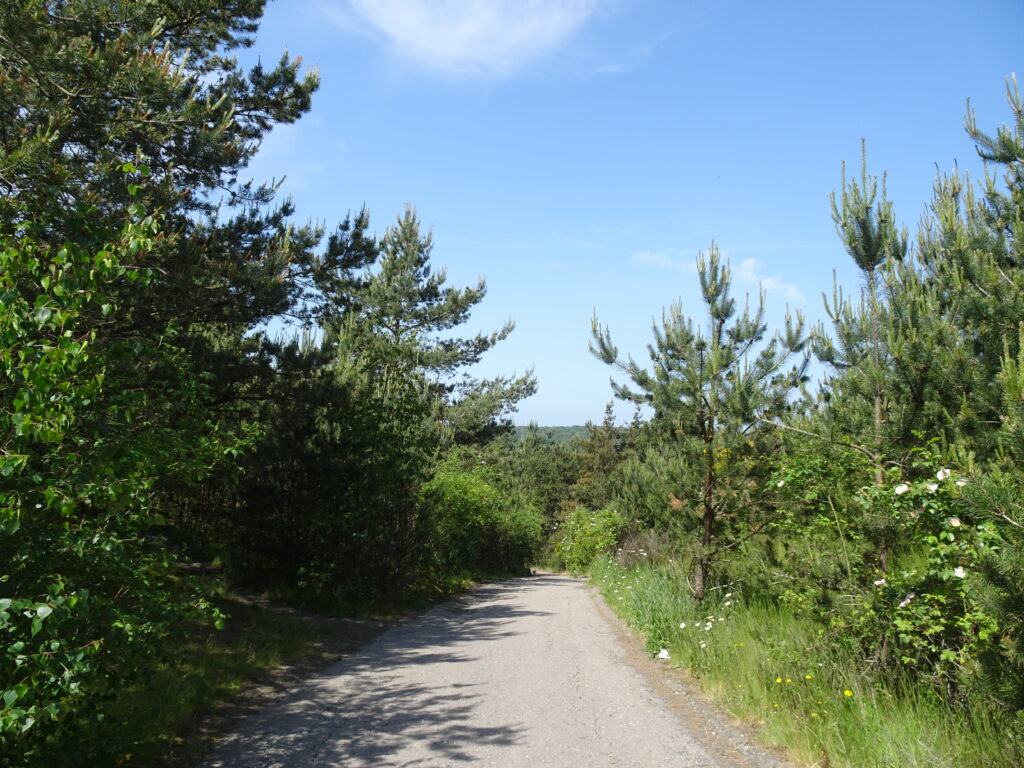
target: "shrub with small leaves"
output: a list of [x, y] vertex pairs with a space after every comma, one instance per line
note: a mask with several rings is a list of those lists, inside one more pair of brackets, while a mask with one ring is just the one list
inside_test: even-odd
[[614, 506], [608, 506], [598, 511], [578, 509], [570, 514], [563, 527], [563, 535], [555, 549], [557, 555], [566, 565], [571, 573], [582, 573], [600, 554], [611, 551], [617, 543], [626, 525], [625, 521]]

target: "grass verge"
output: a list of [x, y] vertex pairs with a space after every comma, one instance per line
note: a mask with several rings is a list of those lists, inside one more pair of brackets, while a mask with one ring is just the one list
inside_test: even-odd
[[823, 643], [818, 626], [779, 605], [745, 600], [742, 594], [719, 593], [698, 604], [690, 596], [681, 575], [662, 568], [643, 565], [627, 569], [606, 558], [593, 563], [591, 574], [609, 606], [646, 638], [649, 653], [668, 650], [672, 662], [687, 668], [707, 692], [739, 719], [756, 724], [765, 743], [786, 750], [796, 763], [810, 766], [968, 768], [1018, 765], [1019, 755], [1012, 755], [995, 722], [984, 712], [952, 708], [938, 696], [919, 687], [905, 687], [896, 679], [883, 679], [857, 659], [844, 656], [841, 650]]

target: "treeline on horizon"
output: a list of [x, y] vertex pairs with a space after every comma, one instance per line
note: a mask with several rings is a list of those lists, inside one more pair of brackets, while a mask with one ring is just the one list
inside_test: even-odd
[[515, 426], [515, 435], [520, 438], [527, 438], [536, 431], [543, 440], [552, 443], [565, 443], [578, 438], [583, 440], [588, 434], [590, 428], [586, 425], [552, 426], [540, 426], [534, 423], [524, 426]]
[[[679, 304], [664, 310], [645, 365], [621, 354], [595, 317], [592, 350], [622, 378], [613, 395], [649, 409], [652, 417], [616, 427], [610, 405], [602, 422], [572, 436], [510, 424], [517, 403], [537, 389], [532, 374], [474, 380], [465, 370], [512, 331], [511, 323], [488, 334], [453, 336], [485, 294], [485, 285], [452, 288], [432, 261], [432, 243], [410, 207], [378, 238], [365, 211], [347, 214], [333, 230], [306, 224], [274, 185], [247, 180], [245, 169], [268, 132], [309, 112], [319, 79], [286, 54], [274, 67], [241, 68], [230, 52], [251, 43], [264, 7], [261, 0], [126, 2], [24, 0], [19, 13], [0, 15], [0, 342], [5, 375], [0, 394], [0, 766], [112, 764], [127, 749], [111, 728], [96, 729], [124, 686], [140, 684], [189, 627], [225, 623], [208, 584], [180, 566], [188, 562], [216, 563], [228, 581], [266, 589], [295, 602], [351, 611], [417, 594], [445, 594], [472, 579], [520, 572], [540, 558], [579, 572], [616, 550], [644, 553], [642, 566], [674, 570], [693, 602], [714, 602], [728, 591], [786, 606], [820, 625], [822, 642], [843, 645], [878, 680], [936, 695], [951, 708], [981, 708], [1018, 740], [1024, 737], [1024, 575], [1021, 453], [1024, 449], [1024, 251], [1024, 106], [1011, 82], [1012, 126], [986, 135], [968, 119], [968, 132], [992, 171], [979, 185], [960, 175], [938, 178], [931, 210], [911, 243], [874, 176], [846, 178], [832, 208], [840, 236], [862, 273], [863, 285], [836, 288], [827, 308], [832, 325], [807, 329], [797, 316], [773, 336], [758, 305], [737, 313], [727, 268], [714, 245], [698, 264], [705, 311], [694, 321]], [[819, 391], [810, 391], [805, 369], [812, 354], [830, 371]]]

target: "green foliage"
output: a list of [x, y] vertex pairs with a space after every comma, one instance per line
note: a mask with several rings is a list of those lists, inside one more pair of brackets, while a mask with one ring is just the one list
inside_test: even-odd
[[[286, 54], [275, 66], [243, 68], [230, 51], [252, 44], [264, 1], [126, 2], [26, 0], [0, 20], [0, 366], [0, 726], [0, 764], [111, 764], [124, 744], [115, 733], [95, 729], [116, 691], [152, 672], [155, 660], [178, 647], [172, 635], [184, 621], [217, 622], [218, 614], [174, 564], [180, 546], [201, 557], [223, 556], [230, 573], [308, 596], [369, 599], [452, 578], [435, 560], [436, 522], [419, 497], [441, 454], [455, 443], [476, 444], [505, 431], [516, 402], [536, 389], [532, 374], [477, 381], [459, 374], [513, 329], [459, 339], [452, 335], [484, 295], [485, 285], [455, 289], [429, 263], [432, 246], [411, 210], [377, 241], [364, 211], [345, 219], [329, 237], [321, 226], [293, 226], [291, 202], [274, 203], [277, 185], [240, 182], [240, 176], [273, 126], [294, 121], [309, 109], [319, 78]], [[538, 549], [542, 517], [524, 496], [502, 501], [472, 541], [474, 570], [519, 569]], [[273, 318], [300, 325], [298, 333], [271, 340], [264, 329]]]
[[[133, 209], [136, 219], [108, 238], [89, 226], [90, 211], [66, 217], [63, 225], [76, 224], [78, 237], [51, 248], [35, 237], [39, 225], [26, 222], [0, 243], [0, 287], [6, 311], [0, 317], [0, 348], [7, 367], [0, 391], [0, 473], [4, 478], [0, 500], [0, 657], [0, 745], [10, 764], [58, 765], [48, 746], [63, 743], [66, 765], [104, 752], [110, 745], [89, 742], [87, 723], [103, 716], [106, 704], [118, 687], [137, 677], [182, 617], [216, 617], [202, 595], [172, 579], [171, 563], [154, 528], [162, 522], [152, 511], [148, 496], [157, 475], [176, 472], [183, 476], [200, 474], [217, 440], [208, 433], [206, 446], [135, 421], [146, 400], [124, 389], [111, 371], [110, 359], [125, 351], [102, 339], [91, 319], [117, 311], [109, 294], [116, 283], [149, 280], [148, 272], [132, 266], [151, 249], [158, 223]], [[172, 347], [149, 352], [174, 356]]]
[[763, 293], [753, 315], [748, 307], [737, 317], [735, 301], [730, 297], [730, 273], [714, 243], [707, 257], [699, 256], [697, 267], [708, 320], [707, 332], [695, 328], [693, 321], [685, 316], [677, 301], [653, 329], [654, 343], [648, 346], [652, 372], [640, 367], [632, 358], [622, 361], [607, 331], [594, 318], [591, 351], [605, 363], [617, 367], [629, 377], [635, 389], [612, 382], [617, 397], [655, 408], [653, 424], [664, 444], [654, 449], [669, 451], [691, 468], [676, 492], [667, 495], [662, 503], [678, 510], [690, 506], [700, 508], [700, 526], [693, 534], [694, 594], [703, 599], [711, 563], [724, 547], [731, 547], [758, 524], [748, 527], [722, 526], [723, 518], [734, 517], [746, 506], [742, 502], [751, 477], [748, 464], [756, 463], [758, 448], [754, 441], [787, 406], [790, 393], [803, 382], [808, 359], [786, 371], [787, 360], [805, 347], [802, 318], [787, 317], [785, 332], [767, 339]]
[[541, 542], [541, 516], [532, 507], [513, 504], [478, 474], [444, 467], [422, 490], [423, 503], [430, 509], [434, 522], [433, 547], [442, 572], [469, 574], [521, 573], [537, 555]]
[[[811, 760], [835, 751], [869, 709], [897, 722], [890, 699], [915, 712], [923, 699], [978, 735], [979, 751], [961, 750], [962, 763], [991, 761], [982, 733], [989, 708], [1002, 712], [1014, 750], [1024, 743], [1024, 471], [1024, 252], [1024, 102], [1013, 79], [1007, 85], [1013, 124], [986, 135], [968, 114], [968, 131], [989, 168], [977, 188], [958, 172], [940, 179], [913, 248], [867, 163], [831, 203], [838, 233], [865, 280], [852, 294], [837, 285], [826, 307], [833, 329], [815, 328], [812, 347], [831, 372], [819, 396], [796, 399], [805, 364], [787, 365], [805, 346], [800, 318], [771, 337], [761, 301], [739, 313], [716, 246], [698, 264], [707, 325], [697, 328], [676, 303], [655, 324], [648, 369], [624, 359], [595, 318], [592, 351], [628, 377], [614, 394], [654, 410], [650, 422], [619, 429], [611, 417], [565, 444], [533, 427], [516, 440], [508, 416], [537, 386], [531, 373], [477, 381], [464, 372], [513, 329], [457, 337], [487, 286], [451, 287], [431, 263], [433, 244], [410, 207], [378, 241], [363, 210], [334, 230], [293, 226], [291, 203], [274, 203], [276, 187], [238, 181], [268, 131], [307, 112], [319, 78], [286, 54], [273, 68], [243, 69], [229, 52], [252, 43], [263, 0], [123, 2], [26, 0], [0, 18], [0, 526], [0, 761], [7, 765], [111, 764], [130, 742], [97, 726], [120, 688], [143, 685], [185, 622], [216, 623], [220, 614], [174, 564], [178, 546], [225, 558], [230, 574], [340, 603], [526, 567], [564, 516], [557, 555], [578, 571], [625, 535], [660, 543], [656, 559], [671, 570], [639, 569], [630, 595], [612, 592], [657, 648], [670, 646], [703, 674], [740, 661], [739, 645], [680, 641], [675, 625], [724, 614], [734, 589], [752, 609], [744, 633], [769, 651], [757, 664], [797, 664], [799, 653], [817, 643], [830, 685], [849, 685], [849, 699], [828, 700], [833, 724], [805, 721]], [[810, 698], [786, 692], [775, 697], [810, 719]], [[913, 764], [920, 752], [893, 747], [881, 762]], [[292, 325], [279, 340], [263, 330], [275, 317]], [[781, 635], [756, 634], [757, 621], [777, 623]], [[984, 714], [973, 722], [948, 707]]]
[[609, 402], [606, 406], [604, 419], [599, 426], [588, 421], [585, 434], [578, 439], [580, 472], [569, 491], [568, 505], [599, 509], [609, 504], [615, 498], [620, 479], [617, 471], [630, 453], [631, 446], [628, 442], [628, 430], [614, 425], [613, 403]]
[[982, 700], [969, 709], [950, 705], [926, 689], [915, 687], [912, 677], [904, 671], [867, 666], [860, 655], [823, 637], [819, 622], [771, 599], [749, 594], [745, 586], [722, 589], [701, 603], [694, 600], [684, 574], [670, 566], [654, 567], [643, 564], [628, 569], [609, 559], [598, 559], [590, 570], [609, 606], [643, 635], [652, 656], [666, 649], [671, 659], [663, 663], [685, 666], [708, 693], [738, 718], [759, 723], [759, 738], [785, 750], [799, 764], [825, 763], [835, 766], [906, 766], [958, 768], [967, 765], [1018, 765], [1021, 746], [1009, 739], [996, 712]]
[[[851, 292], [837, 284], [825, 304], [832, 328], [815, 327], [811, 347], [830, 371], [817, 396], [792, 397], [801, 371], [784, 372], [773, 362], [800, 348], [799, 334], [789, 327], [771, 347], [760, 311], [737, 317], [728, 293], [728, 274], [714, 253], [698, 267], [707, 311], [706, 332], [698, 332], [675, 306], [655, 328], [648, 370], [618, 355], [607, 330], [594, 323], [593, 352], [628, 376], [628, 385], [612, 384], [617, 396], [654, 407], [650, 422], [630, 431], [628, 459], [608, 464], [615, 502], [629, 520], [631, 536], [668, 540], [651, 559], [664, 564], [681, 555], [694, 565], [664, 575], [680, 593], [742, 592], [750, 602], [768, 602], [810, 634], [800, 642], [819, 644], [860, 672], [863, 685], [914, 710], [919, 701], [936, 701], [938, 716], [955, 719], [959, 710], [986, 714], [966, 724], [980, 744], [996, 724], [1007, 731], [1006, 759], [1018, 758], [1024, 739], [1024, 632], [1024, 542], [1022, 521], [1024, 425], [1022, 234], [1024, 229], [1024, 102], [1013, 78], [1007, 90], [1014, 121], [991, 134], [980, 132], [969, 112], [967, 128], [988, 168], [980, 186], [958, 173], [937, 180], [934, 201], [912, 244], [886, 197], [885, 184], [863, 170], [832, 198], [833, 220], [864, 281]], [[673, 641], [669, 598], [620, 594], [613, 601], [624, 603], [658, 649]], [[699, 672], [707, 656], [703, 643], [685, 658]], [[597, 444], [590, 460], [609, 453]], [[600, 493], [592, 483], [579, 490]]]
[[[264, 426], [263, 435], [251, 455], [239, 458], [245, 473], [211, 482], [218, 502], [200, 510], [200, 523], [214, 539], [224, 537], [229, 567], [238, 577], [264, 584], [297, 584], [314, 596], [332, 595], [344, 603], [357, 596], [394, 599], [403, 591], [432, 577], [443, 581], [453, 574], [438, 572], [430, 545], [435, 521], [420, 507], [419, 490], [451, 443], [476, 441], [501, 430], [502, 414], [533, 389], [533, 378], [452, 381], [451, 377], [511, 331], [510, 325], [495, 334], [460, 341], [451, 335], [483, 296], [483, 286], [461, 290], [446, 285], [443, 272], [432, 271], [430, 236], [422, 236], [411, 209], [378, 243], [366, 233], [369, 220], [365, 212], [345, 223], [330, 244], [329, 280], [321, 280], [305, 295], [306, 313], [320, 323], [319, 334], [308, 332], [276, 346], [272, 378], [255, 384], [269, 395], [251, 414]], [[474, 542], [483, 552], [489, 546], [506, 547], [509, 539]]]
[[827, 618], [831, 631], [844, 642], [855, 643], [881, 666], [888, 662], [914, 667], [916, 675], [949, 692], [963, 691], [965, 683], [976, 670], [976, 659], [991, 643], [996, 634], [996, 624], [977, 599], [977, 591], [972, 585], [977, 581], [981, 564], [1000, 546], [995, 526], [980, 520], [960, 490], [966, 480], [941, 467], [933, 478], [911, 483], [865, 487], [856, 500], [859, 505], [890, 517], [902, 551], [895, 552], [894, 567], [887, 573], [863, 574], [856, 598]]
[[[154, 768], [198, 764], [210, 749], [209, 723], [197, 720], [196, 713], [215, 713], [254, 680], [262, 678], [268, 671], [286, 665], [293, 671], [318, 670], [335, 659], [338, 648], [332, 637], [339, 627], [299, 614], [295, 615], [248, 604], [229, 595], [217, 596], [216, 606], [230, 616], [222, 630], [187, 621], [180, 632], [165, 642], [163, 656], [146, 659], [147, 671], [143, 681], [118, 689], [109, 705], [107, 718], [91, 726], [91, 737], [103, 745], [106, 765], [140, 765]], [[372, 623], [367, 623], [350, 643], [372, 638]]]
[[611, 551], [617, 544], [627, 524], [615, 507], [609, 506], [597, 511], [591, 511], [580, 508], [569, 514], [562, 527], [561, 536], [556, 545], [555, 552], [571, 573], [583, 573], [598, 556]]
[[555, 443], [563, 443], [572, 441], [586, 436], [588, 432], [588, 427], [579, 425], [567, 426], [548, 426], [544, 427], [534, 424], [524, 426], [516, 426], [514, 430], [515, 434], [521, 438], [528, 436], [536, 429], [549, 441]]

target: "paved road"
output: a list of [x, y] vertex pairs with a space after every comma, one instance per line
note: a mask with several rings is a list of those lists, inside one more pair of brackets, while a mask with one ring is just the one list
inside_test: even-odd
[[203, 768], [276, 768], [400, 766], [489, 766], [495, 768], [592, 768], [673, 766], [775, 766], [770, 757], [755, 753], [715, 718], [694, 720], [705, 708], [695, 699], [681, 708], [680, 699], [694, 696], [691, 692], [665, 687], [649, 671], [657, 664], [626, 648], [621, 630], [585, 582], [559, 575], [540, 575], [486, 586], [392, 629], [259, 714], [243, 722], [238, 732], [217, 746]]

